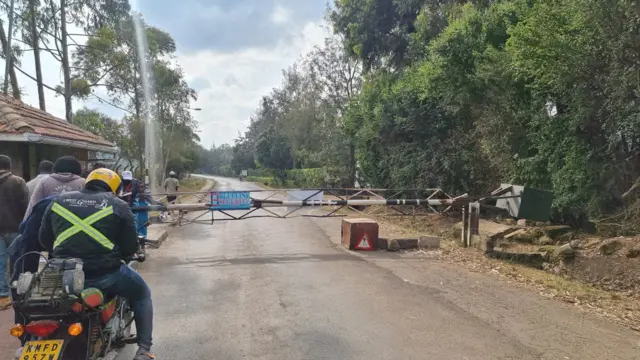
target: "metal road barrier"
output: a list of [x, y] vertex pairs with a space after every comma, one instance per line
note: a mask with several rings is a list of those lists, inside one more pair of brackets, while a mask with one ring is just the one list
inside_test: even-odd
[[[133, 212], [142, 211], [178, 211], [177, 225], [189, 223], [213, 223], [217, 220], [242, 220], [252, 218], [277, 218], [281, 219], [296, 217], [345, 217], [339, 211], [346, 208], [370, 216], [380, 215], [389, 216], [425, 216], [429, 214], [444, 214], [455, 208], [468, 208], [470, 202], [517, 197], [521, 195], [513, 195], [470, 197], [467, 193], [454, 198], [440, 189], [382, 189], [332, 188], [330, 189], [294, 189], [202, 192], [180, 193], [180, 197], [195, 196], [200, 203], [179, 203], [160, 206], [154, 205], [132, 208]], [[202, 211], [189, 219], [185, 218], [185, 213]], [[155, 194], [155, 196], [165, 196], [168, 194]], [[206, 215], [210, 215], [209, 219], [202, 219]], [[367, 213], [363, 212], [365, 208], [369, 209]], [[216, 213], [223, 215], [216, 217]]]
[[[239, 220], [255, 218], [330, 217], [346, 217], [340, 210], [345, 208], [368, 216], [425, 216], [431, 214], [445, 214], [454, 209], [461, 212], [463, 227], [461, 242], [466, 246], [471, 246], [473, 236], [479, 234], [480, 209], [504, 212], [513, 217], [537, 221], [542, 221], [549, 216], [552, 200], [552, 194], [546, 191], [508, 184], [502, 184], [500, 188], [485, 196], [471, 196], [464, 194], [453, 197], [439, 188], [423, 189], [372, 189], [350, 188], [288, 189], [266, 190], [192, 192], [175, 194], [178, 198], [175, 204], [145, 206], [132, 208], [133, 212], [146, 211], [178, 211], [178, 219], [173, 223], [180, 225], [191, 223], [213, 223], [217, 220]], [[195, 197], [198, 203], [179, 203], [187, 196]], [[187, 218], [185, 214], [199, 211], [203, 212]], [[152, 194], [152, 196], [164, 196], [159, 200], [166, 200], [167, 194]], [[206, 214], [210, 214], [210, 220], [201, 220]], [[225, 216], [216, 218], [216, 213]], [[495, 201], [495, 205], [486, 203]]]

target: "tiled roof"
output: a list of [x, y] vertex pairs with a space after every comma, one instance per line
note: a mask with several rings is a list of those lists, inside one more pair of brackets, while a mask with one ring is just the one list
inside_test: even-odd
[[69, 123], [66, 120], [58, 118], [48, 113], [25, 104], [19, 100], [6, 96], [0, 94], [0, 134], [14, 134], [31, 133], [65, 140], [78, 141], [101, 146], [114, 147], [113, 144], [94, 134]]

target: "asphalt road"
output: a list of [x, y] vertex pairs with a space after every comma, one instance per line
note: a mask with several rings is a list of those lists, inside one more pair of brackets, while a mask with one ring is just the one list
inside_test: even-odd
[[[357, 257], [335, 246], [328, 235], [340, 222], [333, 221], [320, 226], [318, 220], [300, 218], [296, 219], [256, 219], [217, 222], [213, 225], [191, 224], [172, 230], [169, 240], [139, 269], [152, 288], [155, 310], [154, 351], [158, 359], [176, 360], [223, 359], [271, 359], [275, 360], [304, 359], [414, 359], [418, 360], [475, 359], [640, 359], [640, 349], [636, 333], [582, 314], [554, 301], [533, 300], [537, 295], [520, 290], [506, 289], [483, 276], [466, 276], [464, 272], [420, 259], [422, 266], [385, 253]], [[216, 179], [221, 190], [256, 189], [255, 185], [230, 179]], [[117, 359], [132, 359], [134, 348], [129, 346]]]

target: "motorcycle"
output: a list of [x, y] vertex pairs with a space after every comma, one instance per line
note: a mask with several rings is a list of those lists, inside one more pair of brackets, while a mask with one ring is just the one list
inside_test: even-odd
[[[137, 344], [137, 336], [131, 334], [133, 312], [125, 298], [107, 296], [98, 289], [84, 287], [85, 278], [82, 259], [61, 259], [55, 258], [46, 261], [37, 273], [24, 272], [12, 285], [18, 295], [13, 306], [23, 321], [10, 329], [11, 335], [22, 340], [24, 345], [16, 353], [16, 360], [113, 360], [117, 355], [117, 350], [128, 344]], [[141, 250], [130, 258], [125, 260], [130, 264], [146, 261], [146, 246], [157, 248], [159, 243], [139, 235], [138, 240]]]

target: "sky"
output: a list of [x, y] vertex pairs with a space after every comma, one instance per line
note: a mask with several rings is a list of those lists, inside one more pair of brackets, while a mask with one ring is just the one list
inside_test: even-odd
[[[198, 93], [198, 100], [192, 103], [192, 107], [203, 110], [192, 112], [199, 125], [199, 135], [203, 146], [208, 148], [212, 145], [232, 144], [239, 133], [244, 133], [250, 121], [250, 117], [259, 105], [259, 99], [281, 83], [282, 70], [293, 64], [298, 58], [322, 43], [329, 33], [323, 19], [328, 0], [131, 0], [133, 8], [142, 13], [146, 22], [170, 33], [175, 39], [177, 46], [177, 63], [183, 68], [188, 82]], [[43, 54], [43, 82], [54, 87], [62, 83], [62, 73], [59, 63], [49, 55]], [[101, 102], [93, 96], [87, 101], [74, 101], [74, 111], [84, 106], [95, 109], [116, 118], [122, 117], [124, 112]], [[24, 93], [22, 101], [38, 108], [37, 88], [34, 81], [18, 72], [19, 83]], [[64, 99], [45, 89], [48, 112], [64, 119]], [[24, 52], [20, 67], [31, 75], [35, 75], [32, 53]], [[95, 95], [107, 99], [106, 93], [97, 88]], [[80, 29], [70, 28], [68, 33], [81, 33]], [[83, 36], [72, 36], [76, 41], [82, 42]]]

